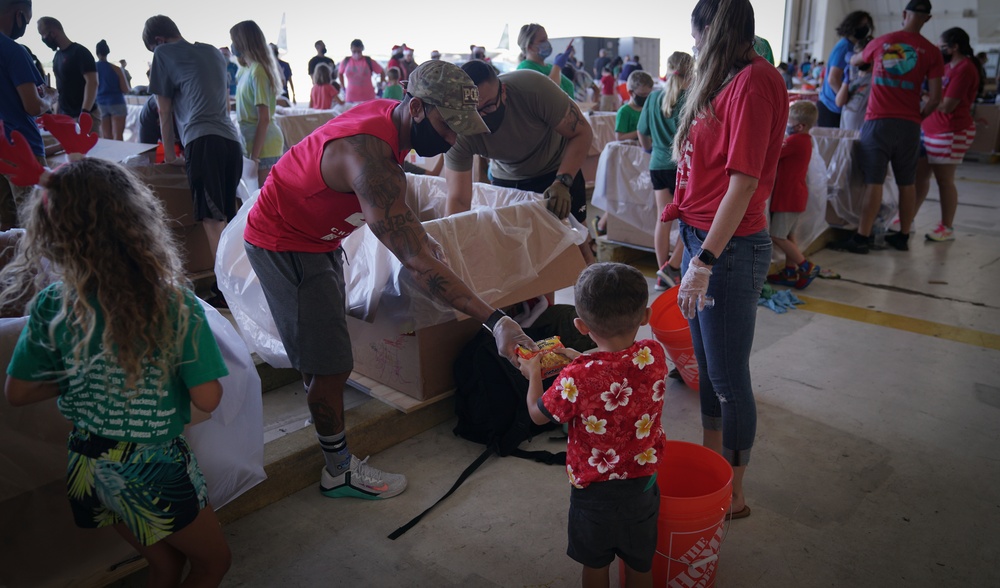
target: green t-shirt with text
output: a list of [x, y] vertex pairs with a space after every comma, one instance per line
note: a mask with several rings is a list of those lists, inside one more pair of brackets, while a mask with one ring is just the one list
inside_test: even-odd
[[[541, 73], [548, 78], [554, 65], [548, 64], [538, 64], [530, 60], [525, 59], [518, 64], [517, 70], [529, 69]], [[573, 82], [565, 74], [560, 74], [560, 88], [571, 98], [575, 98], [575, 88]]]
[[102, 311], [98, 307], [94, 332], [90, 342], [89, 355], [94, 359], [74, 368], [72, 349], [75, 342], [63, 319], [55, 326], [53, 346], [48, 328], [61, 310], [62, 282], [49, 286], [40, 293], [32, 305], [29, 319], [16, 344], [7, 372], [10, 376], [27, 381], [57, 381], [61, 389], [58, 404], [61, 413], [77, 427], [109, 439], [147, 444], [164, 442], [179, 436], [190, 419], [190, 388], [226, 376], [228, 371], [203, 309], [192, 292], [185, 290], [185, 306], [189, 309], [188, 328], [183, 343], [181, 357], [174, 360], [170, 373], [164, 374], [152, 362], [146, 362], [142, 379], [135, 389], [124, 392], [125, 372], [114, 360], [114, 352], [102, 353], [102, 337], [105, 324]]

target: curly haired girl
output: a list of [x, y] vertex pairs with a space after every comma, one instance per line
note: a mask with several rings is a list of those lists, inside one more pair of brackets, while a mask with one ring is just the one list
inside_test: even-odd
[[[30, 304], [30, 318], [18, 341], [8, 369], [5, 391], [9, 403], [18, 406], [57, 397], [60, 412], [74, 424], [68, 440], [68, 496], [77, 526], [88, 528], [111, 526], [150, 563], [150, 585], [178, 585], [186, 562], [192, 564], [187, 580], [191, 585], [219, 585], [232, 557], [208, 498], [204, 478], [181, 432], [191, 417], [191, 405], [210, 413], [220, 402], [222, 389], [218, 379], [228, 373], [201, 306], [185, 285], [181, 262], [158, 199], [124, 167], [96, 159], [85, 159], [59, 167], [44, 182], [47, 188], [26, 203], [24, 213], [27, 223], [14, 260], [0, 274], [0, 304], [41, 288]], [[61, 281], [44, 286], [46, 262]]]

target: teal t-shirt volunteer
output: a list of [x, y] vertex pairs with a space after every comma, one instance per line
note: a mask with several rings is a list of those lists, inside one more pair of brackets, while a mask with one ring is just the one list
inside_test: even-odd
[[[127, 399], [122, 392], [125, 382], [125, 371], [115, 362], [113, 353], [103, 353], [77, 375], [65, 376], [73, 363], [72, 350], [74, 341], [64, 320], [55, 327], [55, 348], [50, 344], [49, 327], [61, 310], [62, 282], [47, 287], [37, 297], [31, 308], [29, 320], [16, 345], [7, 372], [10, 376], [27, 381], [57, 381], [61, 390], [57, 403], [61, 413], [77, 427], [113, 440], [148, 444], [168, 441], [180, 435], [190, 419], [190, 388], [226, 376], [228, 371], [202, 308], [192, 292], [185, 290], [185, 305], [190, 309], [187, 333], [183, 341], [182, 356], [175, 361], [170, 374], [163, 374], [158, 367], [147, 363], [141, 382]], [[104, 324], [103, 314], [99, 308], [89, 351], [91, 358], [101, 353]]]
[[653, 146], [651, 155], [650, 170], [675, 170], [677, 165], [672, 156], [673, 144], [687, 92], [681, 92], [669, 118], [665, 117], [662, 110], [664, 95], [663, 90], [655, 90], [648, 98], [640, 115], [637, 129], [640, 134], [652, 137]]

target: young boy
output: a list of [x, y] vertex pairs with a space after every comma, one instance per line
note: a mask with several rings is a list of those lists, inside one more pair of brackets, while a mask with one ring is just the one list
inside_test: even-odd
[[811, 101], [799, 100], [790, 105], [786, 137], [780, 153], [770, 207], [771, 216], [770, 233], [773, 244], [785, 254], [785, 268], [778, 272], [767, 276], [767, 281], [773, 284], [804, 289], [820, 274], [820, 267], [807, 260], [798, 247], [792, 234], [799, 217], [805, 211], [809, 196], [806, 178], [812, 153], [812, 140], [809, 132], [818, 120], [818, 109]]
[[608, 586], [610, 565], [617, 554], [626, 564], [626, 586], [652, 585], [652, 561], [656, 547], [659, 492], [655, 481], [658, 461], [665, 439], [660, 423], [667, 365], [661, 345], [651, 340], [634, 341], [639, 327], [649, 322], [648, 285], [640, 270], [620, 263], [596, 263], [581, 273], [575, 288], [576, 328], [597, 343], [597, 351], [585, 354], [567, 348], [558, 351], [572, 360], [543, 395], [539, 356], [519, 362], [522, 373], [529, 381], [527, 404], [532, 420], [539, 425], [551, 421], [568, 424], [567, 472], [572, 485], [568, 529], [568, 556], [583, 565], [583, 586]]
[[616, 81], [609, 64], [602, 69], [600, 81], [601, 91], [599, 106], [599, 110], [603, 112], [617, 112], [618, 99], [615, 91]]
[[616, 116], [615, 135], [617, 141], [638, 140], [638, 124], [643, 105], [650, 94], [653, 90], [654, 84], [652, 77], [644, 71], [638, 70], [632, 72], [627, 79], [627, 87], [630, 97], [629, 101], [619, 109]]
[[395, 67], [390, 67], [387, 71], [387, 83], [383, 91], [382, 97], [385, 99], [392, 99], [402, 101], [404, 94], [403, 88], [399, 81], [401, 73], [399, 69]]

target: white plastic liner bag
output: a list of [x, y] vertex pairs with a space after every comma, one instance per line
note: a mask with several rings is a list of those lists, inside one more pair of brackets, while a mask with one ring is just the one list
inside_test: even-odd
[[649, 172], [650, 155], [635, 143], [627, 142], [610, 142], [603, 149], [598, 164], [592, 201], [594, 205], [638, 228], [652, 236], [656, 225], [659, 221], [662, 210], [657, 209]]
[[[407, 175], [407, 202], [422, 221], [427, 232], [440, 243], [452, 270], [483, 299], [489, 303], [537, 278], [537, 270], [545, 267], [568, 247], [586, 243], [587, 229], [575, 221], [559, 221], [547, 211], [540, 194], [474, 183], [471, 211], [443, 218], [447, 197], [447, 185], [442, 177]], [[364, 225], [343, 241], [348, 314], [371, 323], [377, 315], [380, 321], [392, 321], [403, 333], [446, 322], [458, 316], [455, 310], [423, 293], [391, 252]], [[290, 367], [263, 293], [245, 255], [243, 235], [247, 215], [255, 200], [253, 196], [248, 206], [244, 206], [222, 234], [216, 264], [217, 281], [250, 348], [273, 367]]]
[[[831, 226], [848, 229], [855, 229], [859, 222], [864, 200], [864, 180], [858, 158], [857, 145], [859, 133], [853, 130], [841, 129], [814, 128], [811, 132], [814, 140], [814, 147], [820, 154], [826, 165], [829, 212], [826, 219]], [[898, 190], [890, 164], [884, 185], [881, 208], [876, 220], [875, 232], [883, 232], [898, 213]]]

